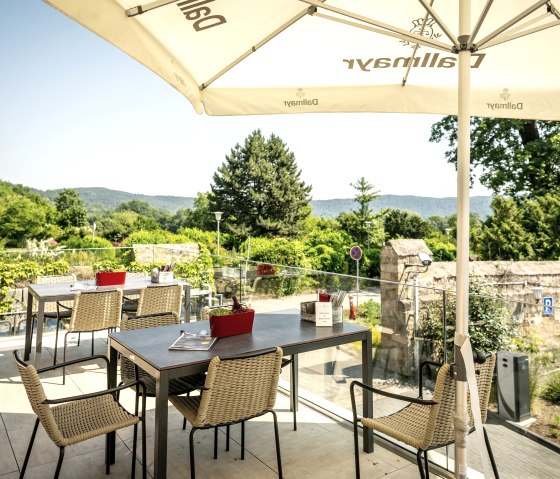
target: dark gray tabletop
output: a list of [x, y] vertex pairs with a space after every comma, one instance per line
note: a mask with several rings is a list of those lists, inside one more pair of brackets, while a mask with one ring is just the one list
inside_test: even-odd
[[354, 341], [366, 340], [370, 332], [369, 328], [347, 322], [335, 324], [331, 327], [316, 327], [314, 323], [299, 320], [299, 314], [279, 314], [263, 313], [255, 316], [252, 333], [220, 338], [210, 351], [171, 351], [167, 348], [178, 338], [182, 329], [191, 332], [209, 331], [209, 321], [204, 321], [154, 328], [110, 333], [110, 344], [120, 350], [122, 346], [129, 352], [151, 365], [155, 369], [161, 371], [189, 365], [208, 363], [213, 356], [228, 357], [260, 351], [278, 346], [282, 347], [285, 355], [295, 354]]

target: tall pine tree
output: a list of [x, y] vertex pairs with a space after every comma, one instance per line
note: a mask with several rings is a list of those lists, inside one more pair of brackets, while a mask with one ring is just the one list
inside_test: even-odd
[[301, 231], [302, 223], [311, 213], [310, 199], [311, 186], [307, 186], [300, 178], [301, 174], [298, 170], [294, 155], [280, 138], [273, 133], [267, 141], [259, 129], [247, 136], [243, 146], [236, 144], [231, 153], [213, 176], [213, 182], [208, 198], [210, 211], [223, 211], [222, 225], [225, 230], [239, 237], [253, 236], [284, 237], [294, 236]]

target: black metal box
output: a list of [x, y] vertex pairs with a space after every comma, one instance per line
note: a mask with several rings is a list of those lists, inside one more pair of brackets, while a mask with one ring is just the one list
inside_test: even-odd
[[530, 418], [529, 370], [528, 356], [519, 353], [503, 351], [497, 353], [497, 361], [498, 411], [500, 416], [515, 422], [520, 422]]

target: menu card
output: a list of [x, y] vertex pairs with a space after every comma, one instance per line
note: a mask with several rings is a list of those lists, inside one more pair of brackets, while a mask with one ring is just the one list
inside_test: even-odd
[[332, 304], [329, 300], [329, 302], [315, 302], [315, 320], [316, 326], [333, 326]]

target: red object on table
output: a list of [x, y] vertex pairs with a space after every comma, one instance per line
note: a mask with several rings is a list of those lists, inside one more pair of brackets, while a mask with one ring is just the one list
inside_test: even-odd
[[329, 302], [331, 297], [332, 296], [328, 293], [319, 293], [319, 302]]
[[101, 271], [96, 273], [96, 285], [101, 286], [120, 285], [125, 284], [126, 280], [126, 271], [120, 272]]
[[246, 311], [222, 316], [212, 316], [210, 311], [209, 321], [210, 325], [210, 333], [212, 337], [224, 337], [249, 333], [252, 331], [255, 311], [252, 308]]

